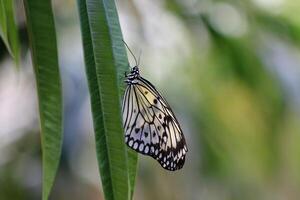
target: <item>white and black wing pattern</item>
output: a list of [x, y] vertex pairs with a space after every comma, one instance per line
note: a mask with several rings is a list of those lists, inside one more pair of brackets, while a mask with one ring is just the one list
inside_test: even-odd
[[123, 118], [123, 124], [125, 132], [125, 140], [127, 145], [136, 151], [145, 155], [148, 155], [156, 159], [164, 169], [175, 171], [183, 167], [185, 161], [185, 157], [188, 150], [186, 144], [185, 139], [179, 124], [174, 114], [166, 101], [149, 81], [145, 80], [140, 76], [129, 79], [128, 84], [125, 92], [122, 106]]

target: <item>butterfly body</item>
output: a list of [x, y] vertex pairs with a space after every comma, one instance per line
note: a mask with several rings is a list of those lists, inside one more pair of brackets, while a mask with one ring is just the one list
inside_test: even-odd
[[127, 87], [124, 95], [122, 108], [123, 120], [123, 124], [125, 132], [125, 141], [128, 146], [139, 153], [150, 156], [157, 160], [163, 168], [173, 171], [180, 169], [183, 167], [187, 150], [185, 139], [179, 124], [174, 114], [169, 105], [166, 101], [151, 83], [139, 75], [139, 68], [136, 66], [131, 69], [129, 74], [125, 75], [126, 79]]

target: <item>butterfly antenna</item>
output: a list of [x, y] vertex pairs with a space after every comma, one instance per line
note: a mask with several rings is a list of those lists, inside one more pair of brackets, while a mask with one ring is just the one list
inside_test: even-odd
[[140, 50], [138, 60], [138, 67], [140, 64], [140, 57], [141, 59], [142, 50]]
[[136, 65], [137, 67], [139, 63], [138, 64], [137, 60], [135, 56], [125, 41], [122, 39], [122, 40], [126, 47], [129, 51], [133, 57], [135, 61]]

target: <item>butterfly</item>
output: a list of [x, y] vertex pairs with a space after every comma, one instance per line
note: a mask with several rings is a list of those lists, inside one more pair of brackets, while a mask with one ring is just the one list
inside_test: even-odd
[[144, 79], [140, 74], [138, 64], [131, 69], [129, 74], [125, 74], [125, 82], [127, 85], [123, 98], [122, 109], [123, 125], [125, 133], [125, 141], [128, 146], [139, 153], [150, 156], [157, 160], [164, 169], [174, 171], [182, 168], [185, 162], [185, 157], [188, 150], [184, 136], [179, 124], [173, 112], [165, 99], [148, 80]]

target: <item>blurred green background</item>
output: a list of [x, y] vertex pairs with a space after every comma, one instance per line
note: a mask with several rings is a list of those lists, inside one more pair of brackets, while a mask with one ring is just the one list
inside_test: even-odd
[[[189, 149], [184, 168], [177, 172], [169, 172], [161, 168], [157, 162], [149, 157], [139, 156], [139, 166], [135, 196], [135, 200], [278, 200], [300, 200], [300, 0], [246, 0], [242, 1], [200, 0], [173, 1], [169, 0], [117, 0], [117, 5], [124, 38], [136, 55], [142, 52], [140, 69], [143, 76], [156, 85], [172, 106], [183, 129]], [[64, 142], [62, 159], [51, 199], [62, 200], [103, 199], [97, 166], [89, 100], [84, 69], [78, 15], [75, 0], [53, 0], [57, 30], [60, 62], [64, 91]], [[22, 60], [19, 72], [0, 41], [0, 200], [30, 200], [41, 199], [41, 158], [38, 113], [34, 79], [27, 42], [26, 29], [22, 4], [18, 1], [17, 5], [18, 13], [17, 19], [22, 43]]]

